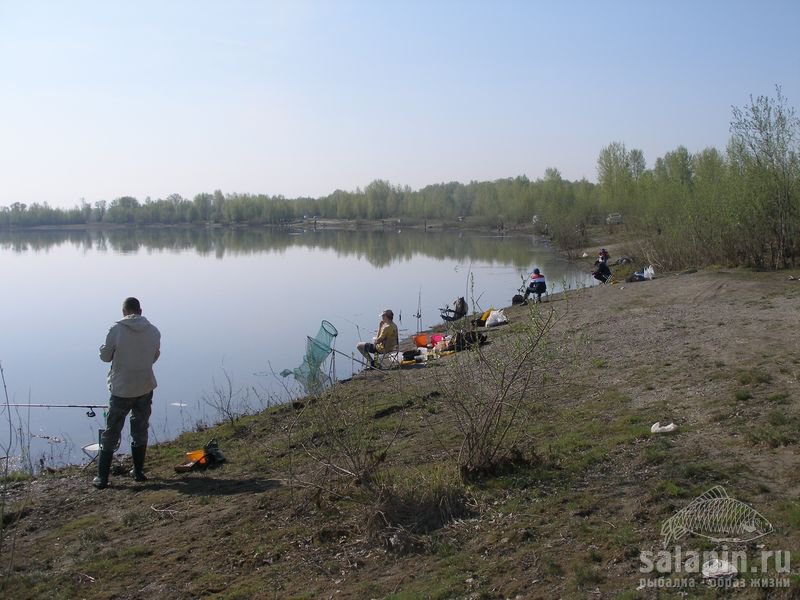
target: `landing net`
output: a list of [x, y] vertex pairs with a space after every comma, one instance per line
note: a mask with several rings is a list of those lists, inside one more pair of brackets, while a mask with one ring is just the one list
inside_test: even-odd
[[300, 366], [292, 370], [285, 369], [280, 373], [284, 378], [292, 374], [295, 379], [303, 388], [307, 394], [318, 394], [330, 378], [322, 371], [321, 367], [333, 350], [332, 346], [338, 332], [334, 325], [323, 319], [319, 330], [315, 337], [307, 337], [306, 346], [306, 352]]

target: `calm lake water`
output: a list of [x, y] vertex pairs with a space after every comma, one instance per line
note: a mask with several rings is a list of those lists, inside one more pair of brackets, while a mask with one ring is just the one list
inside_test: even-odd
[[[269, 374], [301, 364], [307, 335], [315, 335], [323, 318], [338, 328], [335, 348], [350, 355], [359, 339], [371, 340], [383, 309], [392, 308], [403, 338], [416, 332], [418, 309], [423, 327], [439, 323], [439, 309], [461, 294], [481, 309], [507, 306], [527, 272], [537, 265], [547, 277], [551, 291], [592, 284], [586, 268], [568, 262], [531, 237], [404, 230], [387, 232], [318, 231], [295, 234], [254, 229], [150, 229], [136, 230], [0, 233], [0, 260], [5, 284], [0, 299], [0, 355], [10, 403], [51, 404], [105, 404], [109, 398], [105, 380], [108, 366], [97, 357], [109, 326], [121, 316], [121, 301], [132, 294], [141, 300], [144, 315], [162, 331], [162, 355], [155, 368], [158, 381], [151, 422], [151, 444], [169, 439], [201, 422], [214, 423], [222, 417], [207, 401], [229, 376], [235, 389], [249, 394], [251, 408], [287, 399], [281, 383], [294, 383]], [[28, 454], [35, 467], [42, 458], [48, 466], [85, 460], [80, 447], [95, 441], [104, 421], [102, 408], [91, 418], [80, 408], [11, 408], [11, 434], [7, 409], [0, 411], [0, 456]], [[336, 377], [345, 378], [362, 368], [339, 354], [335, 362]], [[128, 449], [127, 424], [120, 451]], [[30, 449], [20, 447], [20, 440], [30, 440]]]

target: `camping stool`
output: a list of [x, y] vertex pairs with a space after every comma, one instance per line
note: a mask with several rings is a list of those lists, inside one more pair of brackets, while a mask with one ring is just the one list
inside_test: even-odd
[[106, 429], [98, 429], [98, 442], [86, 445], [81, 448], [84, 454], [91, 459], [83, 468], [84, 470], [94, 463], [97, 459], [101, 448], [101, 444], [102, 436], [105, 430]]
[[[90, 458], [90, 460], [83, 468], [84, 470], [94, 463], [97, 459], [99, 455], [101, 447], [103, 434], [106, 429], [98, 429], [98, 441], [95, 443], [84, 445], [81, 449], [86, 456]], [[115, 449], [115, 453], [119, 448], [121, 440], [121, 436], [120, 435], [120, 440]]]
[[402, 355], [398, 361], [396, 355], [399, 351], [397, 350], [386, 353], [376, 353], [374, 356], [375, 365], [380, 370], [386, 370], [392, 367], [397, 366], [402, 359]]

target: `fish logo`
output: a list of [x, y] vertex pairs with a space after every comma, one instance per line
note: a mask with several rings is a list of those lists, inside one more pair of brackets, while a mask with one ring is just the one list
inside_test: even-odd
[[694, 500], [662, 524], [661, 532], [664, 548], [688, 534], [697, 535], [718, 542], [742, 543], [756, 539], [775, 531], [770, 522], [753, 508], [735, 499], [729, 497], [723, 487], [715, 486]]

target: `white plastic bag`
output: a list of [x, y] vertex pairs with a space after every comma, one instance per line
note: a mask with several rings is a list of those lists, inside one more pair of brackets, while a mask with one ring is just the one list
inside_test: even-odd
[[677, 430], [677, 426], [672, 422], [667, 425], [663, 425], [659, 422], [655, 422], [651, 427], [651, 433], [669, 433]]
[[652, 265], [648, 265], [648, 267], [644, 269], [643, 274], [645, 279], [650, 280], [654, 278], [655, 274], [654, 269]]
[[508, 320], [504, 313], [502, 309], [492, 311], [486, 321], [485, 326], [486, 328], [497, 326], [508, 322]]

